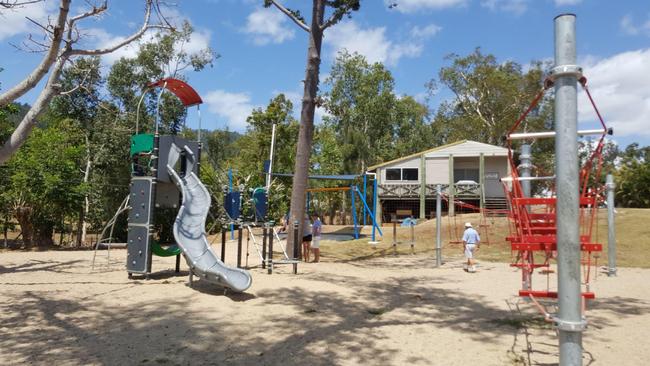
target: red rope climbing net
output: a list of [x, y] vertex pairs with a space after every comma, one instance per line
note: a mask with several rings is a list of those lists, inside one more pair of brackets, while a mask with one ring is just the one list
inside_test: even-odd
[[[514, 158], [511, 135], [515, 133], [521, 124], [539, 103], [547, 90], [553, 86], [553, 81], [547, 80], [528, 108], [513, 125], [506, 136], [511, 177], [503, 182], [506, 198], [509, 204], [510, 235], [505, 239], [510, 242], [514, 260], [511, 266], [520, 268], [522, 276], [522, 286], [519, 296], [557, 298], [557, 292], [550, 290], [549, 276], [551, 263], [557, 255], [556, 218], [556, 198], [554, 186], [550, 188], [546, 197], [525, 197]], [[603, 164], [603, 150], [608, 130], [587, 86], [587, 78], [581, 77], [579, 81], [597, 115], [603, 130], [596, 146], [582, 165], [579, 173], [580, 185], [580, 211], [580, 246], [582, 257], [584, 291], [582, 295], [584, 299], [594, 298], [595, 294], [590, 291], [591, 267], [597, 264], [595, 254], [602, 251], [602, 244], [591, 241], [599, 204], [603, 201], [604, 187], [599, 180]], [[546, 276], [546, 289], [533, 289], [533, 274], [539, 267]]]

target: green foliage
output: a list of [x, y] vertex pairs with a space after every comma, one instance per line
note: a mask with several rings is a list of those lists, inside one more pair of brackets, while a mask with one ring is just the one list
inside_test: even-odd
[[[194, 28], [186, 21], [179, 30], [171, 33], [158, 33], [152, 42], [142, 44], [135, 58], [122, 58], [113, 65], [107, 78], [107, 88], [113, 98], [123, 110], [134, 115], [142, 92], [151, 82], [159, 80], [165, 77], [184, 79], [183, 71], [190, 69], [198, 72], [211, 65], [214, 59], [218, 57], [211, 48], [206, 48], [190, 54], [186, 49]], [[186, 110], [180, 101], [173, 95], [169, 93], [163, 93], [160, 105], [160, 114], [161, 132], [176, 134], [182, 129], [186, 115]], [[147, 95], [139, 116], [141, 130], [149, 131], [153, 130], [157, 98], [159, 90], [151, 90]]]
[[[502, 138], [528, 106], [540, 89], [543, 75], [542, 64], [534, 61], [529, 70], [524, 72], [522, 66], [515, 62], [510, 61], [499, 63], [494, 55], [483, 54], [478, 47], [473, 53], [463, 57], [455, 54], [450, 55], [446, 58], [451, 61], [451, 65], [440, 69], [439, 80], [431, 80], [428, 85], [430, 92], [434, 93], [441, 83], [453, 93], [454, 99], [441, 103], [435, 118], [435, 126], [443, 141], [450, 142], [467, 139], [498, 145], [504, 144]], [[537, 131], [552, 127], [550, 123], [551, 113], [549, 98], [545, 98], [531, 115], [522, 124], [519, 130]]]
[[394, 81], [390, 72], [380, 63], [369, 64], [362, 55], [342, 52], [338, 56], [325, 83], [330, 88], [325, 94], [325, 106], [329, 114], [324, 120], [335, 130], [340, 146], [342, 161], [342, 171], [350, 173], [364, 171], [368, 166], [433, 146], [435, 142], [432, 127], [427, 123], [428, 109], [410, 97], [398, 98], [394, 92]]
[[72, 120], [67, 119], [58, 121], [50, 121], [45, 128], [35, 130], [25, 144], [9, 162], [10, 180], [9, 194], [12, 198], [14, 206], [30, 213], [26, 219], [30, 222], [20, 221], [25, 237], [27, 226], [33, 225], [35, 237], [39, 245], [50, 245], [54, 227], [65, 219], [78, 213], [87, 187], [82, 181], [82, 176], [78, 167], [84, 156], [85, 148], [83, 135], [79, 131], [79, 125]]
[[624, 207], [639, 208], [650, 208], [650, 146], [641, 147], [636, 143], [631, 144], [622, 152], [621, 157], [620, 167], [616, 173], [616, 198], [617, 204]]

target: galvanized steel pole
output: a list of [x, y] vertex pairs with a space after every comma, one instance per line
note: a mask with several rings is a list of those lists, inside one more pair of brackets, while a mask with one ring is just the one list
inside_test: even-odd
[[[525, 178], [531, 177], [532, 163], [531, 148], [531, 144], [522, 144], [519, 158], [520, 162], [519, 169], [519, 173], [520, 177]], [[520, 182], [523, 192], [524, 197], [531, 197], [531, 181], [523, 178]]]
[[576, 16], [572, 14], [563, 14], [555, 17], [555, 66], [551, 71], [555, 87], [555, 127], [556, 133], [555, 150], [557, 202], [556, 211], [558, 263], [558, 316], [555, 320], [559, 331], [560, 366], [582, 365], [582, 331], [584, 327], [581, 311], [580, 235], [579, 220], [579, 179], [577, 131], [577, 81], [582, 71], [576, 64], [576, 41], [575, 24]]
[[440, 267], [442, 263], [441, 252], [441, 215], [442, 211], [441, 206], [441, 201], [442, 187], [439, 183], [436, 187], [436, 267]]
[[616, 262], [616, 249], [615, 226], [615, 217], [614, 213], [615, 209], [614, 195], [615, 185], [612, 174], [608, 174], [606, 177], [607, 205], [608, 215], [608, 276], [616, 276], [617, 269]]
[[[525, 197], [531, 197], [531, 181], [527, 178], [531, 177], [532, 164], [531, 153], [531, 145], [526, 143], [521, 145], [520, 157], [519, 155], [520, 164], [518, 168], [521, 179], [519, 182], [521, 186], [523, 195]], [[522, 288], [525, 290], [531, 290], [532, 286], [531, 269], [527, 268], [522, 268]], [[532, 263], [533, 255], [532, 251], [526, 251], [523, 255], [527, 257], [526, 259]], [[530, 206], [526, 208], [530, 213]]]

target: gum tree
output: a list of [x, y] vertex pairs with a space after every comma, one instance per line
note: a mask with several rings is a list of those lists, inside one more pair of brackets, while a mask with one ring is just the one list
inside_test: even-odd
[[[299, 237], [302, 237], [307, 185], [309, 170], [309, 164], [314, 128], [314, 114], [317, 104], [322, 41], [325, 30], [336, 24], [345, 16], [350, 16], [353, 11], [360, 10], [360, 0], [312, 0], [312, 16], [308, 26], [300, 11], [287, 8], [278, 0], [264, 0], [264, 7], [274, 7], [283, 13], [300, 28], [309, 34], [309, 40], [307, 54], [307, 62], [301, 111], [299, 134], [296, 152], [290, 210], [290, 222], [299, 222]], [[293, 230], [289, 230], [289, 237], [287, 243], [287, 251], [292, 254], [294, 241]]]

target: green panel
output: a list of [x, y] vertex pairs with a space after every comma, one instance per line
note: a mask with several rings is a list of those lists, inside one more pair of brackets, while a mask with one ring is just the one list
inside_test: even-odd
[[149, 152], [153, 151], [154, 139], [154, 135], [150, 134], [139, 134], [131, 136], [130, 156], [134, 156], [132, 155], [143, 152]]
[[154, 255], [162, 257], [167, 257], [171, 256], [180, 255], [182, 252], [181, 248], [177, 245], [173, 244], [167, 247], [166, 248], [162, 246], [157, 242], [154, 241], [151, 246], [152, 252]]

